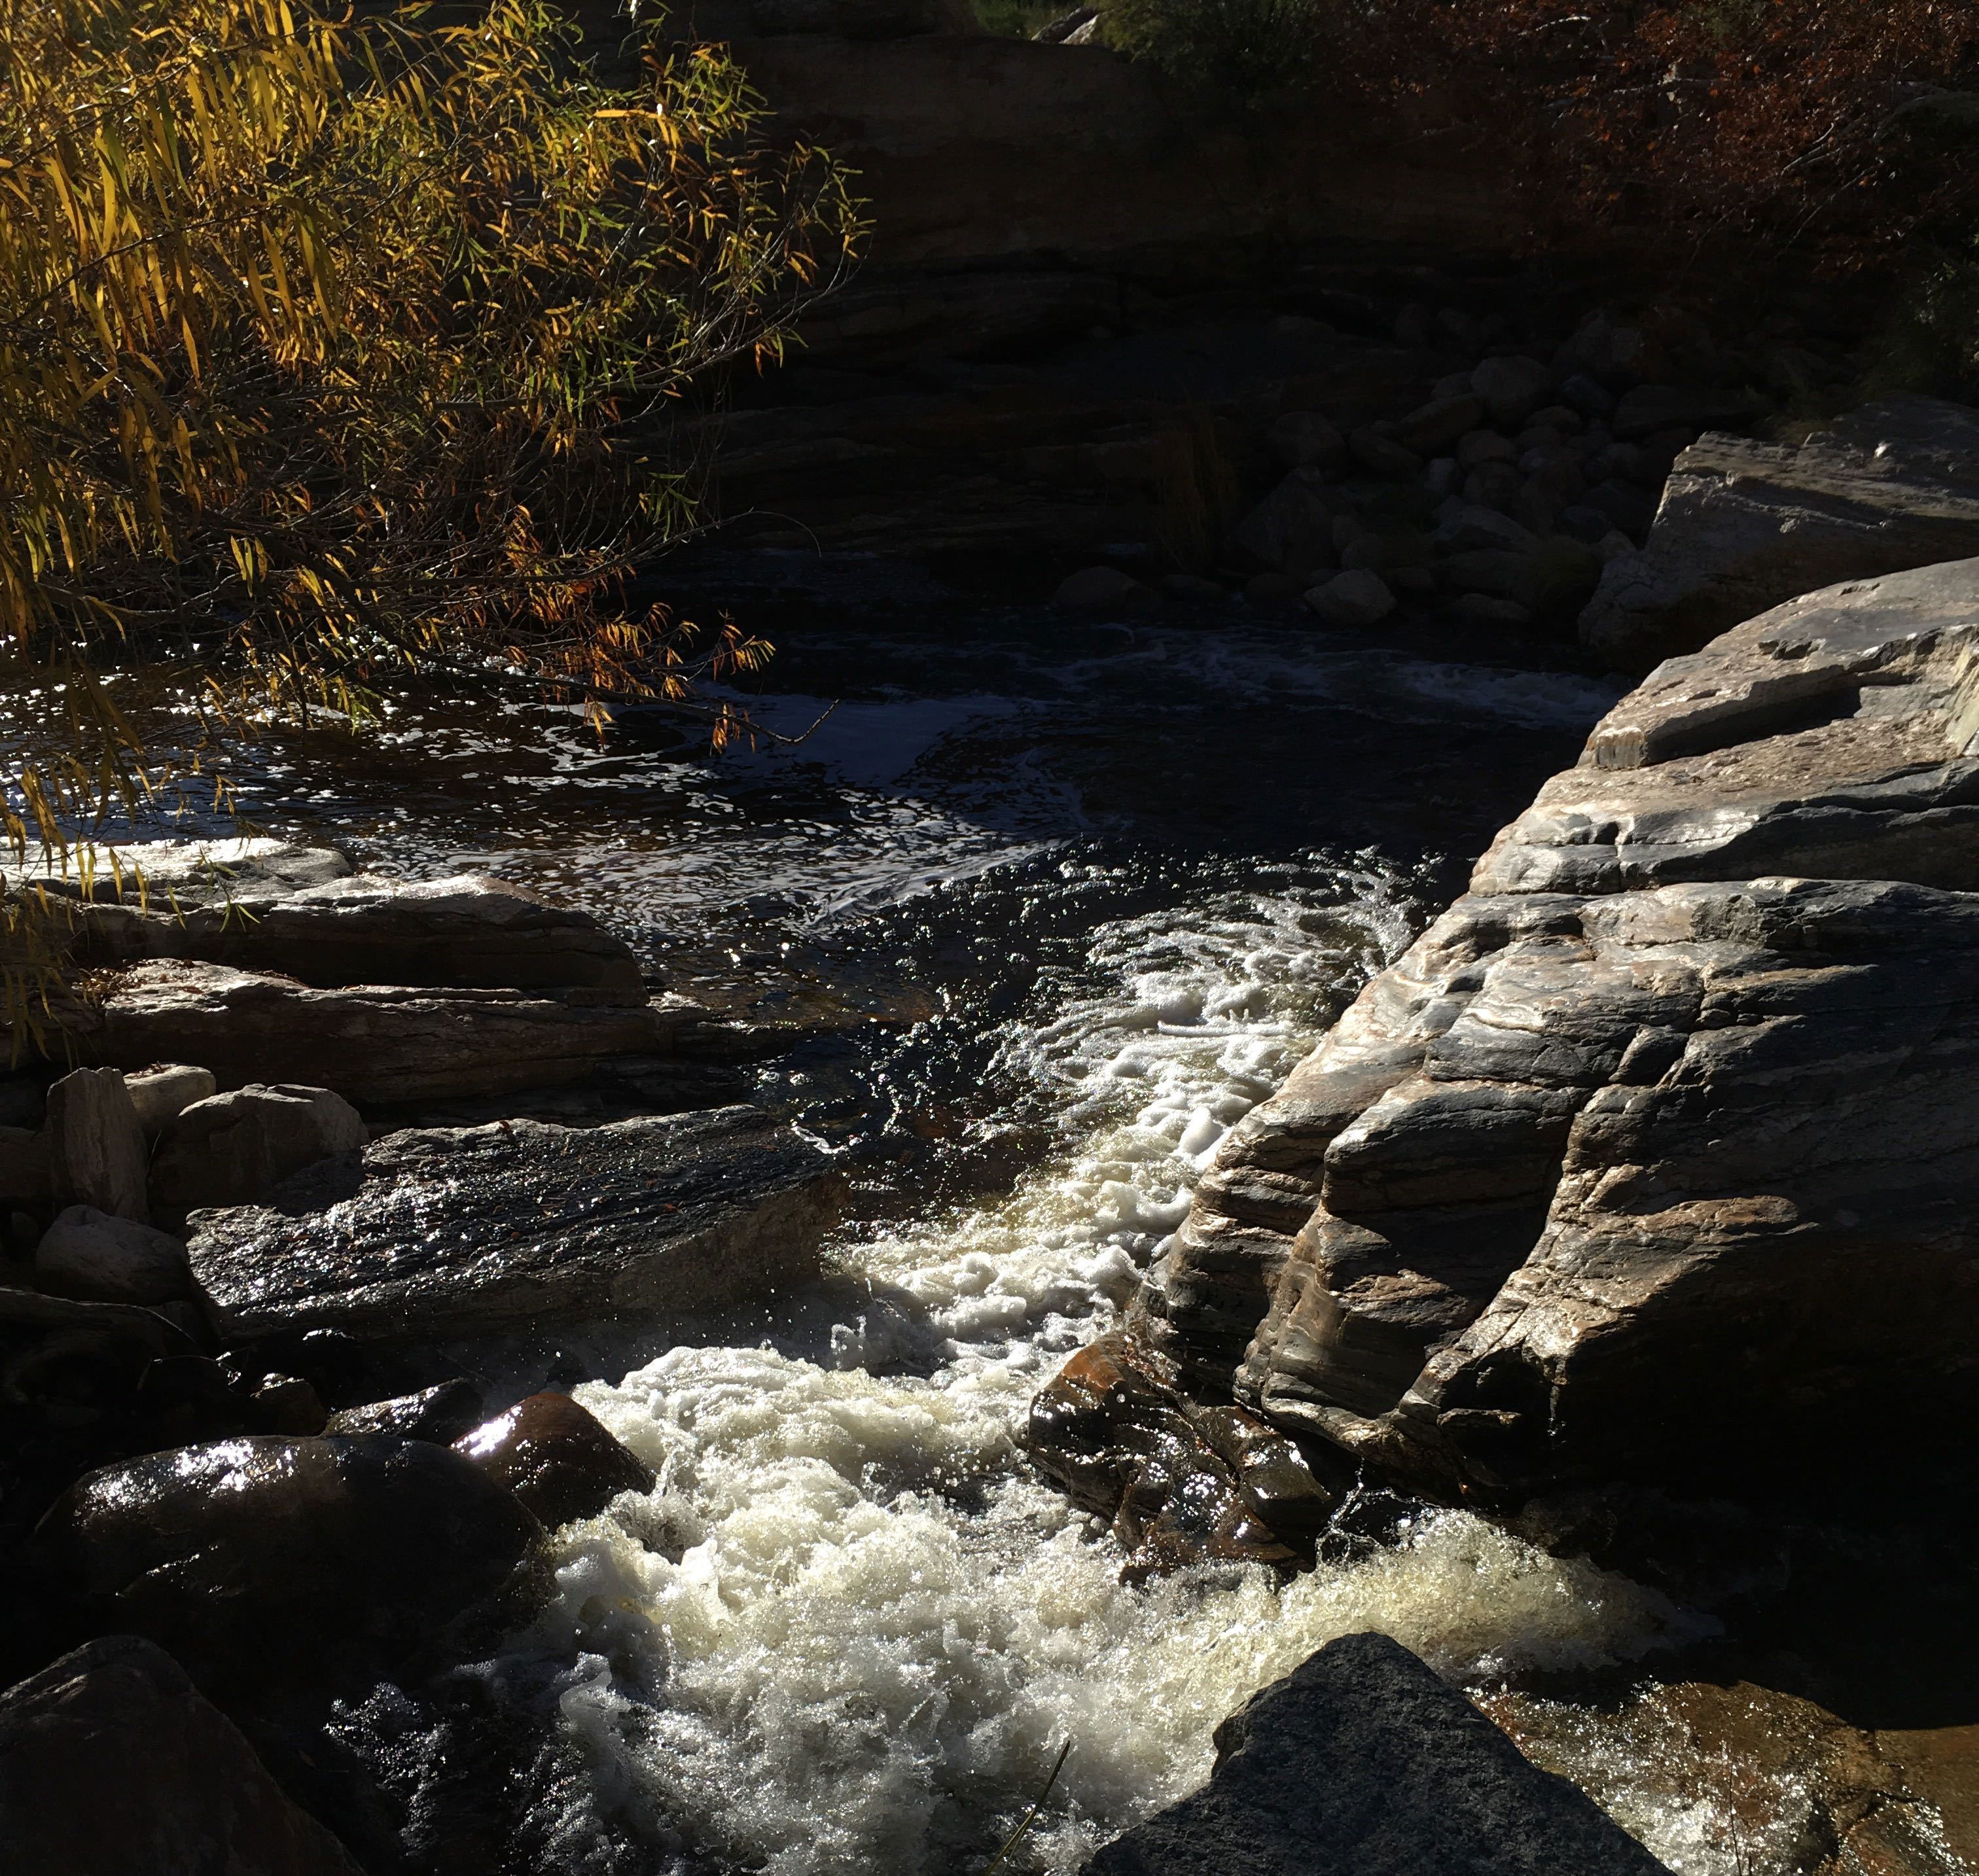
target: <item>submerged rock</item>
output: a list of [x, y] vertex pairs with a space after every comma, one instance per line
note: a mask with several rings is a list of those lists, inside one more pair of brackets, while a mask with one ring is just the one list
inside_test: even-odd
[[362, 1876], [358, 1866], [332, 1834], [284, 1795], [231, 1722], [201, 1695], [174, 1659], [147, 1639], [120, 1634], [91, 1642], [0, 1694], [0, 1836], [9, 1876]]
[[600, 1512], [623, 1491], [649, 1492], [655, 1484], [654, 1473], [579, 1404], [563, 1394], [542, 1391], [527, 1398], [457, 1441], [456, 1448], [506, 1489], [547, 1526], [555, 1526]]
[[1364, 994], [1284, 1087], [1226, 1136], [1182, 1231], [1131, 1308], [1127, 1364], [1199, 1400], [1232, 1400], [1282, 1430], [1332, 1443], [1414, 1489], [1517, 1500], [1561, 1484], [1628, 1477], [1693, 1490], [1782, 1490], [1849, 1463], [1929, 1465], [1979, 1404], [1979, 1357], [1967, 1329], [1979, 1296], [1979, 561], [1811, 594], [1667, 666], [1603, 719], [1577, 767], [1555, 778], [1478, 863], [1472, 888]]
[[327, 1089], [293, 1085], [252, 1085], [193, 1102], [164, 1125], [154, 1151], [150, 1175], [151, 1196], [162, 1213], [180, 1217], [194, 1208], [256, 1204], [270, 1196], [280, 1182], [322, 1160], [361, 1152], [370, 1138], [364, 1122], [347, 1102]]
[[476, 1334], [637, 1311], [680, 1313], [755, 1298], [815, 1274], [821, 1236], [836, 1215], [839, 1182], [822, 1151], [754, 1109], [733, 1108], [575, 1129], [522, 1120], [473, 1128], [403, 1131], [373, 1144], [359, 1162], [328, 1166], [290, 1181], [270, 1207], [196, 1212], [188, 1223], [193, 1273], [217, 1331], [231, 1341], [323, 1327], [380, 1341]]
[[1217, 1764], [1207, 1785], [1105, 1848], [1084, 1867], [1085, 1876], [1669, 1876], [1666, 1868], [1570, 1783], [1531, 1764], [1498, 1728], [1409, 1651], [1381, 1634], [1344, 1636], [1321, 1649], [1291, 1675], [1266, 1688], [1216, 1730]]
[[242, 1437], [128, 1460], [88, 1473], [55, 1502], [36, 1530], [38, 1551], [98, 1626], [146, 1635], [202, 1672], [260, 1683], [390, 1662], [415, 1652], [457, 1615], [500, 1588], [539, 1533], [536, 1523], [508, 1493], [458, 1453], [436, 1445], [377, 1435], [301, 1437]]
[[1645, 549], [1612, 561], [1580, 621], [1581, 641], [1593, 653], [1621, 668], [1643, 671], [1663, 657], [1694, 651], [1718, 632], [1795, 595], [1842, 580], [1874, 577], [1979, 552], [1979, 411], [1928, 398], [1907, 396], [1871, 403], [1795, 446], [1709, 433], [1677, 459]]

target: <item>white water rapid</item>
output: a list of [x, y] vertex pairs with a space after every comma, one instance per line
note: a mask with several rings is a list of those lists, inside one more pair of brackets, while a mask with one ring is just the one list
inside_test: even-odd
[[1059, 1091], [1060, 1148], [1006, 1200], [840, 1249], [847, 1264], [876, 1280], [874, 1304], [837, 1326], [828, 1365], [754, 1347], [682, 1347], [578, 1397], [659, 1473], [658, 1489], [559, 1533], [554, 1599], [489, 1674], [554, 1673], [560, 1724], [592, 1775], [564, 1834], [574, 1868], [598, 1814], [644, 1836], [661, 1859], [689, 1842], [726, 1866], [796, 1876], [850, 1871], [893, 1876], [978, 1868], [1034, 1798], [1066, 1739], [1066, 1767], [1013, 1868], [1069, 1871], [1109, 1835], [1201, 1781], [1219, 1719], [1333, 1636], [1378, 1627], [1467, 1682], [1521, 1668], [1581, 1668], [1636, 1657], [1689, 1626], [1660, 1596], [1585, 1565], [1555, 1559], [1460, 1512], [1424, 1516], [1400, 1546], [1280, 1584], [1264, 1571], [1198, 1570], [1137, 1589], [1120, 1585], [1117, 1546], [1027, 1470], [1015, 1441], [1031, 1394], [1065, 1354], [1107, 1324], [1186, 1207], [1192, 1185], [1225, 1130], [1275, 1085], [1351, 989], [1404, 946], [1418, 916], [1404, 879], [1368, 856], [1339, 867], [1334, 890], [1219, 895], [1096, 929], [1090, 952], [1109, 983], [1034, 1028], [1010, 1027], [1003, 1053]]

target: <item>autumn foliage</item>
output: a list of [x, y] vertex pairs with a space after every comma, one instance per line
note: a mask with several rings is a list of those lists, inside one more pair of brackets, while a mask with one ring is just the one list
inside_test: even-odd
[[1391, 0], [1361, 13], [1365, 54], [1352, 68], [1363, 88], [1404, 98], [1434, 94], [1442, 108], [1519, 150], [1547, 215], [1699, 235], [1729, 229], [1812, 250], [1825, 260], [1851, 264], [1899, 250], [1920, 231], [1966, 234], [1979, 196], [1979, 100], [1960, 88], [1979, 83], [1979, 7], [1969, 0]]
[[775, 353], [796, 309], [843, 267], [858, 226], [841, 173], [817, 152], [766, 140], [764, 110], [734, 63], [714, 48], [653, 47], [638, 83], [609, 86], [594, 77], [564, 16], [533, 0], [496, 0], [468, 25], [429, 25], [415, 12], [354, 18], [276, 0], [0, 0], [0, 638], [13, 744], [0, 822], [14, 843], [60, 844], [80, 817], [155, 785], [141, 740], [102, 681], [111, 664], [177, 661], [218, 731], [271, 711], [362, 716], [375, 684], [406, 673], [506, 674], [586, 695], [677, 696], [694, 673], [752, 655], [737, 639], [691, 647], [671, 621], [615, 604], [624, 578], [689, 519], [692, 489], [666, 448], [668, 406], [722, 366]]

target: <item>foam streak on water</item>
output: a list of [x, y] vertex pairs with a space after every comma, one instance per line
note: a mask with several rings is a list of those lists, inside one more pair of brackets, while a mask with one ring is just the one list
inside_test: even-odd
[[760, 1348], [681, 1347], [580, 1397], [658, 1472], [658, 1488], [558, 1534], [555, 1596], [496, 1673], [556, 1675], [560, 1725], [591, 1766], [591, 1797], [664, 1864], [682, 1841], [731, 1867], [797, 1876], [853, 1870], [893, 1876], [979, 1868], [1042, 1784], [1062, 1742], [1072, 1742], [1065, 1772], [1016, 1867], [1071, 1871], [1104, 1838], [1201, 1781], [1217, 1721], [1333, 1636], [1379, 1627], [1454, 1675], [1487, 1677], [1517, 1667], [1578, 1667], [1638, 1655], [1682, 1626], [1660, 1597], [1586, 1566], [1557, 1561], [1460, 1513], [1426, 1516], [1399, 1547], [1279, 1585], [1265, 1572], [1197, 1571], [1139, 1589], [1119, 1584], [1118, 1548], [1026, 1470], [1014, 1437], [1031, 1394], [1064, 1354], [1107, 1324], [1186, 1207], [1193, 1184], [1226, 1129], [1278, 1083], [1352, 989], [1402, 947], [1417, 918], [1404, 881], [1367, 857], [1338, 867], [1331, 890], [1216, 896], [1099, 927], [1089, 950], [1102, 980], [1003, 1036], [1003, 1059], [1056, 1092], [1062, 1148], [1007, 1200], [846, 1249], [877, 1284], [873, 1309], [839, 1326], [830, 1364]]

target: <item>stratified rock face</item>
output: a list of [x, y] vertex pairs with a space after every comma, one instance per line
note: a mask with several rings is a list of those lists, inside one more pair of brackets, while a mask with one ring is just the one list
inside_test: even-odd
[[385, 1137], [356, 1160], [317, 1168], [289, 1182], [271, 1207], [195, 1212], [188, 1224], [193, 1275], [218, 1331], [230, 1341], [319, 1327], [381, 1340], [475, 1334], [633, 1311], [681, 1311], [751, 1298], [814, 1274], [821, 1235], [836, 1216], [839, 1184], [823, 1152], [753, 1109], [733, 1108], [577, 1130], [520, 1120], [470, 1129], [409, 1130]]
[[580, 1080], [611, 1057], [663, 1053], [668, 1046], [669, 1017], [657, 1007], [581, 1007], [524, 990], [373, 985], [317, 989], [291, 977], [191, 960], [160, 960], [131, 966], [115, 976], [77, 1045], [104, 1062], [134, 1069], [157, 1059], [196, 1058], [228, 1086], [259, 1082], [322, 1085], [354, 1102], [383, 1103], [516, 1091]]
[[399, 1659], [428, 1644], [440, 1626], [502, 1586], [540, 1530], [510, 1494], [458, 1453], [440, 1446], [373, 1434], [303, 1438], [257, 1435], [128, 1459], [86, 1475], [58, 1500], [37, 1527], [36, 1543], [58, 1577], [103, 1627], [140, 1632], [172, 1651], [198, 1672], [261, 1684], [293, 1672], [310, 1677], [341, 1662], [365, 1668]]
[[154, 868], [182, 871], [184, 861], [126, 849], [143, 873], [144, 900], [131, 887], [121, 901], [78, 905], [78, 952], [90, 962], [182, 956], [291, 974], [316, 988], [384, 984], [589, 993], [590, 1001], [637, 1006], [646, 999], [636, 956], [582, 910], [555, 905], [527, 887], [479, 875], [414, 883], [363, 874], [300, 885], [251, 871], [237, 881], [224, 873], [188, 903], [186, 887], [152, 882]]
[[1932, 399], [1902, 396], [1866, 406], [1798, 446], [1774, 444], [1710, 433], [1678, 458], [1645, 549], [1611, 562], [1580, 624], [1583, 645], [1620, 668], [1639, 671], [1669, 655], [1691, 652], [1719, 632], [1797, 594], [1840, 581], [1880, 575], [1979, 552], [1979, 412]]
[[1555, 778], [1479, 863], [1470, 891], [1370, 986], [1312, 1056], [1228, 1138], [1173, 1250], [1136, 1301], [1131, 1324], [1139, 1357], [1199, 1398], [1233, 1397], [1281, 1428], [1331, 1441], [1420, 1484], [1519, 1496], [1573, 1480], [1628, 1475], [1685, 1484], [1775, 1479], [1890, 1438], [1888, 1403], [1904, 1402], [1906, 1452], [1962, 1424], [1979, 1390], [1971, 1324], [1979, 1297], [1979, 1105], [1971, 1099], [1979, 1044], [1979, 562], [1968, 561], [1810, 595], [1665, 666], [1597, 727], [1577, 767]]
[[287, 1798], [229, 1719], [203, 1697], [171, 1656], [146, 1639], [119, 1635], [87, 1644], [0, 1695], [0, 1835], [9, 1876], [361, 1876], [358, 1866], [329, 1831]]
[[1410, 1652], [1384, 1636], [1371, 1632], [1339, 1639], [1261, 1693], [1217, 1729], [1218, 1763], [1208, 1785], [1102, 1850], [1085, 1868], [1082, 1876], [1669, 1876], [1664, 1867], [1567, 1782], [1533, 1765], [1497, 1727]]

